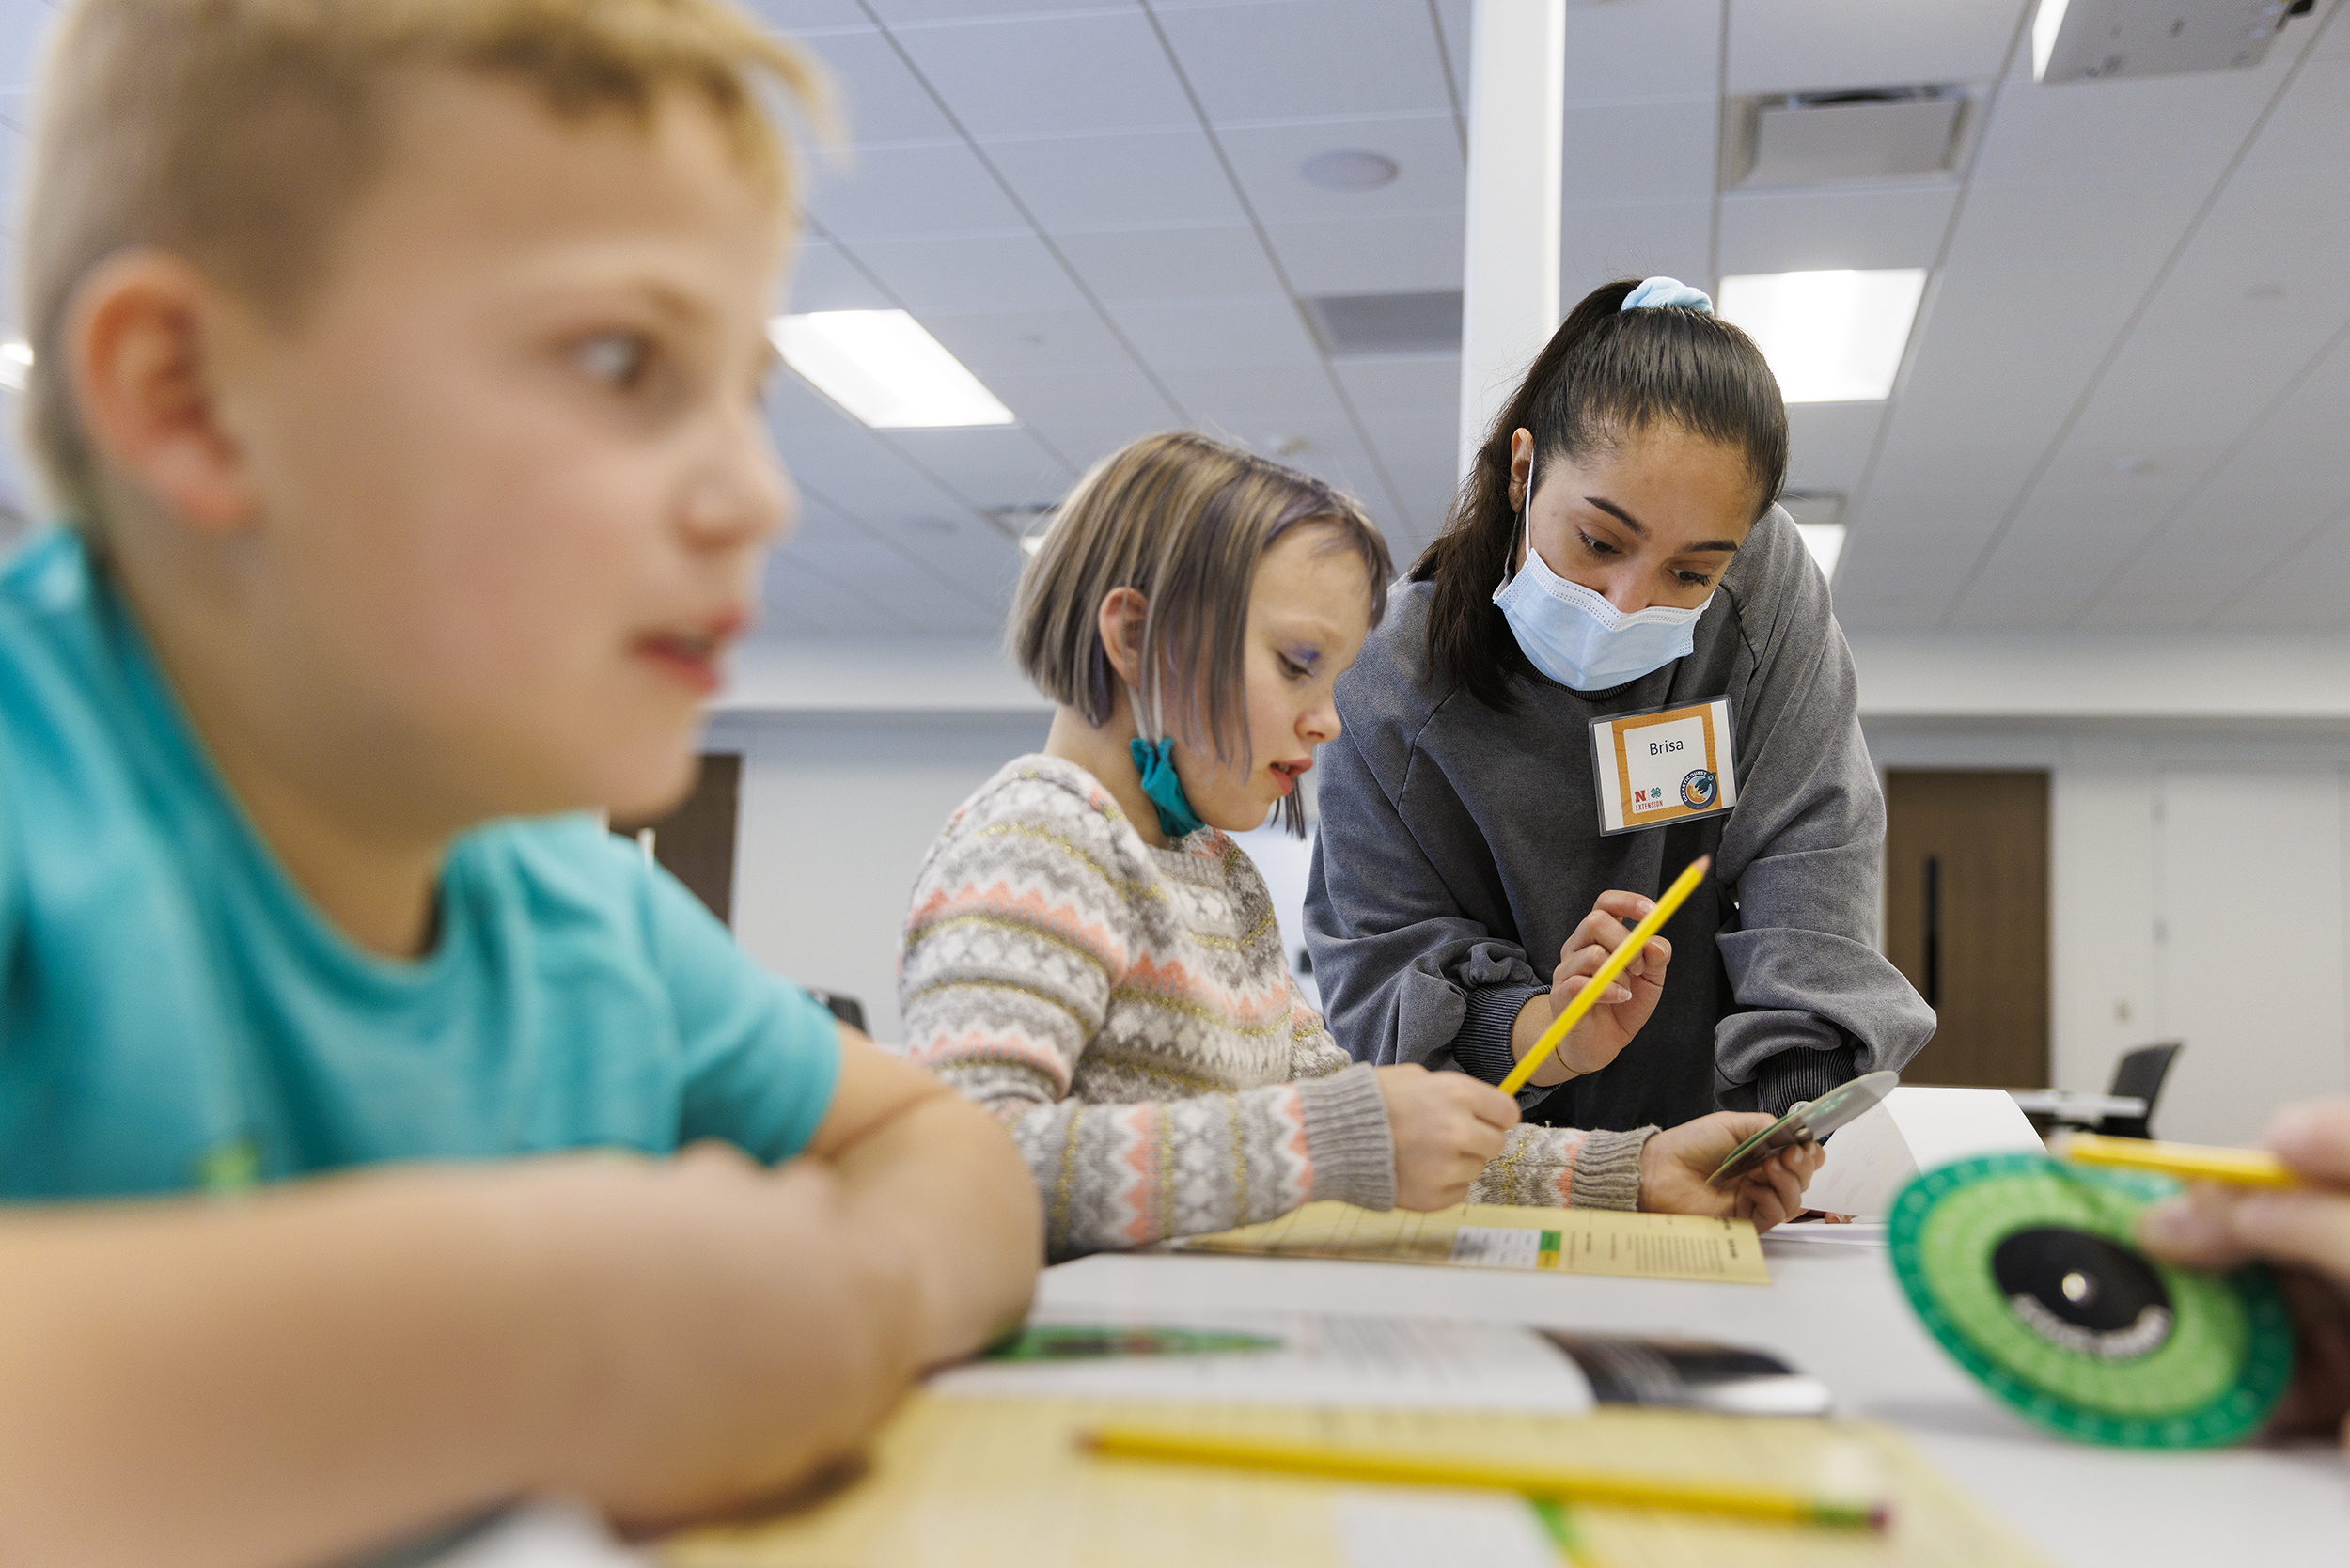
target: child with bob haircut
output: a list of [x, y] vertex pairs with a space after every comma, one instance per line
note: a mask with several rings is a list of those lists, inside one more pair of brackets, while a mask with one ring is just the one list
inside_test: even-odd
[[[1043, 753], [1011, 760], [952, 815], [916, 876], [900, 980], [911, 1055], [1007, 1121], [1045, 1201], [1048, 1254], [1057, 1259], [1267, 1220], [1318, 1199], [1431, 1211], [1466, 1200], [1744, 1215], [1764, 1228], [1795, 1214], [1818, 1152], [1789, 1154], [1724, 1192], [1702, 1180], [1766, 1116], [1715, 1114], [1661, 1134], [1520, 1126], [1515, 1102], [1465, 1074], [1354, 1064], [1295, 989], [1262, 878], [1227, 833], [1256, 827], [1277, 807], [1293, 832], [1303, 825], [1297, 791], [1319, 745], [1340, 732], [1331, 689], [1382, 614], [1392, 562], [1380, 534], [1355, 503], [1309, 477], [1198, 434], [1172, 431], [1141, 439], [1096, 465], [1067, 497], [1020, 581], [1010, 631], [1013, 655], [1058, 706]], [[1653, 1008], [1670, 951], [1661, 940], [1645, 951], [1572, 1042], [1580, 1058], [1612, 1058]], [[1626, 927], [1611, 919], [1570, 962], [1588, 980], [1620, 942]]]
[[655, 810], [687, 788], [698, 713], [791, 501], [760, 417], [767, 311], [793, 223], [789, 156], [761, 95], [814, 86], [803, 56], [717, 0], [84, 0], [62, 18], [46, 70], [24, 231], [32, 444], [67, 519], [0, 568], [0, 1557], [11, 1563], [225, 1565], [336, 1560], [427, 1537], [523, 1495], [566, 1493], [631, 1524], [663, 1523], [791, 1487], [862, 1441], [921, 1367], [975, 1348], [1021, 1313], [1039, 1261], [1037, 1199], [1012, 1145], [990, 1120], [754, 965], [690, 896], [584, 812]]

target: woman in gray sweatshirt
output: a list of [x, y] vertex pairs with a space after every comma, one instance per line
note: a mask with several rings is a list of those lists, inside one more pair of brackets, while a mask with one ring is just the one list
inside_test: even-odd
[[[1606, 285], [1579, 304], [1542, 353], [1481, 447], [1445, 531], [1417, 563], [1337, 695], [1344, 733], [1323, 747], [1320, 826], [1305, 918], [1314, 968], [1333, 1033], [1359, 1060], [1451, 1066], [1498, 1083], [1581, 981], [1563, 978], [1575, 953], [1605, 947], [1698, 855], [1713, 855], [1712, 875], [1664, 929], [1671, 949], [1663, 986], [1592, 1010], [1604, 1034], [1614, 1012], [1631, 1043], [1592, 1073], [1554, 1060], [1522, 1096], [1530, 1120], [1601, 1129], [1675, 1123], [1719, 1107], [1778, 1112], [1862, 1072], [1902, 1067], [1933, 1034], [1935, 1015], [1874, 946], [1886, 815], [1856, 720], [1855, 671], [1820, 574], [1777, 497], [1787, 467], [1787, 422], [1777, 383], [1755, 345], [1693, 289], [1654, 278]], [[1728, 698], [1728, 780], [1692, 769], [1661, 826], [1602, 834], [1600, 799], [1629, 788], [1602, 773], [1593, 721]]]

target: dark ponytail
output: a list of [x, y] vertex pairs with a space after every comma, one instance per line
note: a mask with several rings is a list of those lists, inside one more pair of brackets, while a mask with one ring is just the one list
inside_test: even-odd
[[1713, 315], [1677, 306], [1622, 310], [1638, 279], [1606, 284], [1580, 301], [1546, 344], [1481, 443], [1442, 532], [1414, 565], [1410, 577], [1433, 584], [1426, 631], [1429, 663], [1437, 679], [1459, 682], [1480, 701], [1501, 713], [1515, 710], [1512, 677], [1533, 672], [1491, 595], [1510, 566], [1518, 516], [1510, 499], [1511, 437], [1521, 427], [1533, 434], [1537, 470], [1552, 457], [1574, 459], [1662, 422], [1743, 451], [1759, 494], [1758, 517], [1777, 499], [1785, 479], [1789, 447], [1784, 405], [1776, 379], [1760, 351], [1743, 331]]

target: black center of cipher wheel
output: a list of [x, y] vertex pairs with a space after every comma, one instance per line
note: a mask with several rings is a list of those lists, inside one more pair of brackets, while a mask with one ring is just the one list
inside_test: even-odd
[[2106, 1360], [2134, 1359], [2152, 1353], [2168, 1340], [2174, 1318], [2170, 1297], [2154, 1268], [2136, 1252], [2105, 1237], [2071, 1228], [2043, 1227], [2017, 1231], [1999, 1242], [1990, 1260], [1997, 1283], [2017, 1317], [2041, 1337], [2066, 1350]]

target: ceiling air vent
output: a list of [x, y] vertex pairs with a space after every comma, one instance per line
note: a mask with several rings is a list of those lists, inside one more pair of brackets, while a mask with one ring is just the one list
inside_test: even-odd
[[1463, 293], [1459, 290], [1308, 297], [1304, 302], [1306, 312], [1324, 351], [1334, 358], [1458, 353], [1461, 349]]
[[1945, 176], [1958, 167], [1970, 97], [1962, 87], [1923, 86], [1779, 95], [1736, 101], [1727, 184], [1743, 189], [1789, 188], [1858, 181], [1900, 180]]

